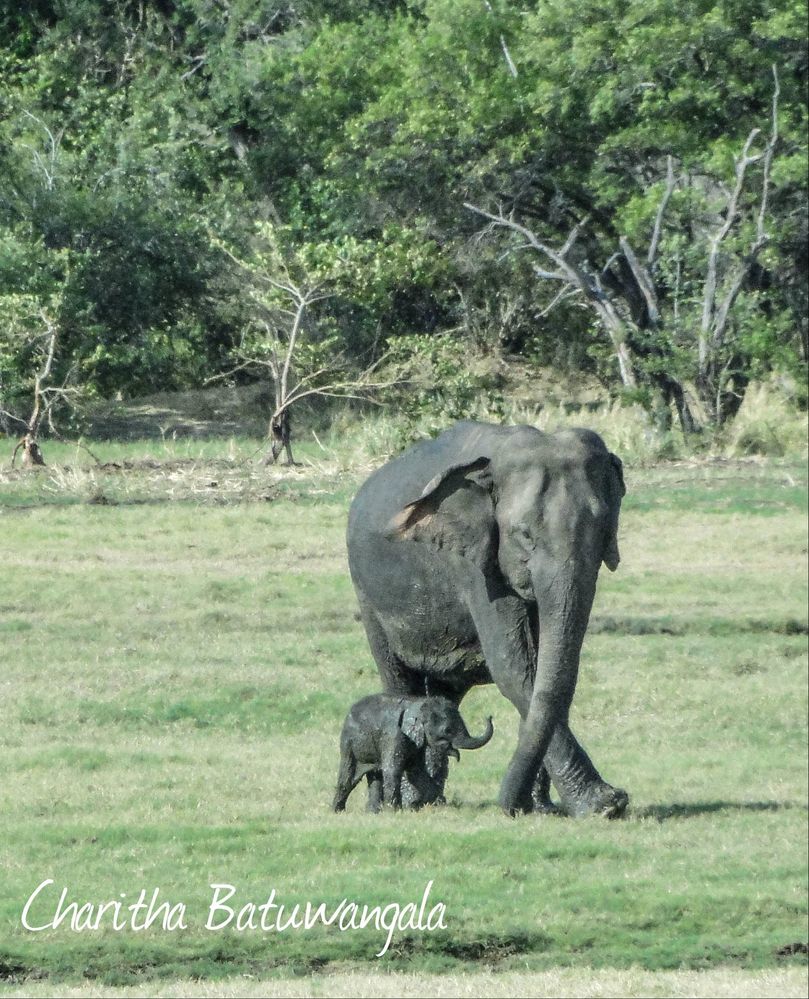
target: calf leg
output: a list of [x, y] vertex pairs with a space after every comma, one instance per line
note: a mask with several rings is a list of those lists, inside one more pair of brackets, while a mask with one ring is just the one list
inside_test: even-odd
[[373, 771], [366, 775], [368, 790], [367, 810], [372, 813], [376, 813], [380, 811], [383, 803], [383, 790], [381, 773], [377, 771]]
[[339, 812], [344, 811], [347, 799], [361, 777], [356, 775], [356, 761], [350, 752], [341, 753], [341, 758], [337, 781], [337, 785], [332, 806], [333, 811]]

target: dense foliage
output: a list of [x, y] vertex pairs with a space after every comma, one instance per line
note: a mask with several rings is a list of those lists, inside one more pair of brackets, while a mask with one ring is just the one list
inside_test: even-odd
[[[805, 6], [797, 0], [523, 0], [155, 0], [39, 0], [24, 5], [2, 0], [0, 18], [0, 410], [23, 414], [46, 328], [59, 327], [53, 385], [108, 395], [192, 386], [229, 368], [251, 318], [227, 245], [249, 255], [258, 225], [273, 227], [278, 247], [307, 268], [309, 283], [329, 285], [328, 318], [316, 317], [334, 349], [364, 368], [393, 336], [425, 347], [419, 337], [448, 334], [469, 349], [518, 353], [539, 363], [592, 372], [655, 407], [689, 385], [706, 421], [720, 423], [735, 410], [749, 379], [775, 369], [799, 373], [807, 360], [806, 81]], [[619, 368], [617, 342], [589, 303], [548, 277], [548, 262], [505, 229], [480, 234], [486, 222], [464, 202], [516, 221], [558, 251], [579, 226], [567, 256], [604, 293], [615, 292], [632, 378]], [[712, 241], [725, 228], [714, 258], [717, 309], [729, 302], [721, 335], [700, 336]], [[624, 243], [643, 256], [653, 240], [654, 317], [633, 279]], [[736, 202], [730, 205], [740, 158], [753, 128], [749, 165]]]

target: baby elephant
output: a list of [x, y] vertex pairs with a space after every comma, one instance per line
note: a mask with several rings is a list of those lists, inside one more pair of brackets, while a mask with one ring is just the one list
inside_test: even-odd
[[401, 808], [401, 781], [404, 774], [427, 800], [434, 800], [439, 791], [424, 762], [427, 748], [439, 759], [453, 756], [459, 760], [458, 749], [477, 749], [488, 743], [493, 733], [492, 718], [488, 719], [486, 730], [480, 738], [470, 736], [456, 706], [443, 697], [422, 697], [394, 694], [375, 694], [354, 703], [347, 716], [341, 735], [341, 760], [333, 806], [335, 813], [344, 810], [348, 796], [365, 775], [369, 792], [368, 809], [377, 812], [382, 803]]

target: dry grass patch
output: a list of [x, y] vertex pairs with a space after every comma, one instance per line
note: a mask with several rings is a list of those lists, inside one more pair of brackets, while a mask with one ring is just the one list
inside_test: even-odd
[[485, 996], [500, 999], [544, 996], [556, 999], [612, 999], [655, 999], [687, 997], [694, 999], [805, 999], [809, 982], [804, 968], [750, 972], [729, 968], [699, 972], [687, 971], [653, 972], [636, 969], [558, 969], [536, 973], [506, 972], [482, 972], [465, 974], [429, 975], [391, 972], [344, 973], [287, 979], [238, 978], [215, 982], [179, 981], [113, 989], [91, 985], [61, 986], [34, 982], [0, 991], [11, 999], [36, 999], [48, 997], [55, 999], [184, 999], [189, 996], [204, 999], [294, 999], [301, 997], [330, 997], [334, 999], [398, 999], [402, 996], [419, 996], [443, 999]]

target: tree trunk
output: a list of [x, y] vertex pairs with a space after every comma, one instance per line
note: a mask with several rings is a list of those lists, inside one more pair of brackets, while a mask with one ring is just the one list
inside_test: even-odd
[[276, 462], [282, 450], [286, 453], [286, 464], [295, 465], [291, 447], [291, 429], [289, 408], [285, 408], [280, 414], [272, 418], [270, 426], [270, 434], [272, 441], [271, 451], [265, 459], [265, 464], [271, 464]]
[[692, 413], [684, 390], [681, 383], [671, 375], [661, 374], [657, 379], [664, 396], [667, 406], [673, 401], [675, 406], [682, 431], [685, 436], [701, 433], [702, 428]]
[[30, 434], [26, 434], [18, 443], [14, 450], [12, 458], [12, 468], [14, 465], [17, 453], [22, 448], [22, 467], [40, 467], [45, 466], [45, 462], [35, 437]]

